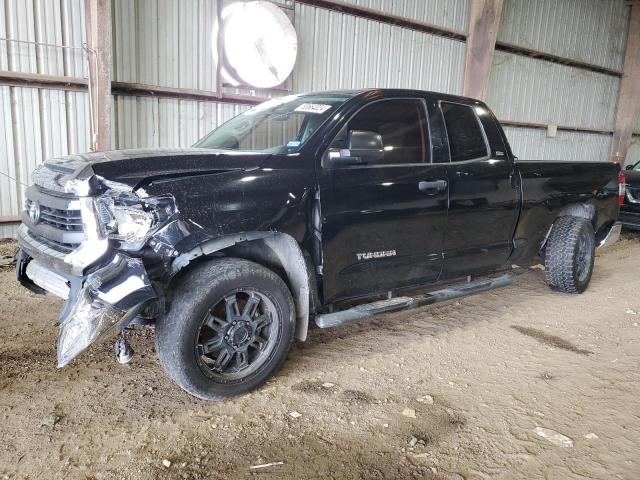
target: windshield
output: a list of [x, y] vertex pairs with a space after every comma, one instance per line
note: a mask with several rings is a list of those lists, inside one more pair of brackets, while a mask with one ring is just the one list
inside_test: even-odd
[[268, 101], [246, 111], [214, 130], [193, 146], [201, 148], [250, 151], [272, 153], [290, 153], [298, 151], [304, 144], [331, 115], [337, 108], [351, 97], [345, 95], [294, 95]]
[[640, 171], [640, 162], [637, 162], [632, 168], [632, 170], [636, 171]]

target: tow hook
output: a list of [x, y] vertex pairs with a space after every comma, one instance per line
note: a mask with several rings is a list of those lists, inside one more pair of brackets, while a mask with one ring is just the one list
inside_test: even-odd
[[114, 347], [117, 362], [121, 364], [126, 364], [130, 362], [135, 352], [125, 337], [123, 332], [116, 341]]

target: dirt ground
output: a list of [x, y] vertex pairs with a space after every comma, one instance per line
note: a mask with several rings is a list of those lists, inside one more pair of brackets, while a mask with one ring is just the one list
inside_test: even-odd
[[[12, 269], [3, 268], [0, 278], [0, 478], [141, 479], [209, 479], [236, 478], [281, 479], [391, 479], [422, 478], [435, 480], [531, 478], [560, 479], [640, 479], [640, 281], [640, 235], [626, 235], [623, 241], [599, 255], [591, 285], [583, 296], [550, 292], [540, 269], [514, 270], [518, 275], [512, 286], [449, 303], [380, 317], [374, 321], [325, 331], [313, 330], [307, 344], [295, 346], [279, 375], [256, 392], [226, 403], [212, 404], [190, 398], [164, 376], [154, 355], [153, 330], [144, 327], [130, 336], [137, 355], [127, 367], [115, 363], [110, 342], [95, 346], [61, 371], [55, 368], [56, 317], [61, 304], [54, 298], [33, 295], [16, 285]], [[534, 433], [536, 427], [550, 429], [572, 439], [572, 447], [561, 447]], [[11, 251], [13, 244], [3, 244], [0, 253]], [[269, 467], [249, 467], [273, 462], [283, 462]]]

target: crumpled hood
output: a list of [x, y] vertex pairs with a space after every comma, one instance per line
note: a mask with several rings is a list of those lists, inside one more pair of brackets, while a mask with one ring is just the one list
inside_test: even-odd
[[84, 153], [47, 160], [34, 174], [34, 180], [37, 184], [46, 185], [53, 190], [61, 190], [66, 182], [92, 173], [107, 180], [127, 185], [133, 188], [148, 179], [165, 178], [248, 169], [259, 167], [271, 154], [223, 150], [215, 150], [191, 148], [185, 149], [160, 149], [137, 149]]

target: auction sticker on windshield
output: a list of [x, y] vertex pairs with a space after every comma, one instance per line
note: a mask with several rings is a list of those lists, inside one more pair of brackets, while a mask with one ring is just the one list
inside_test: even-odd
[[306, 113], [321, 114], [325, 112], [332, 107], [331, 105], [311, 103], [304, 103], [293, 110], [296, 112]]

